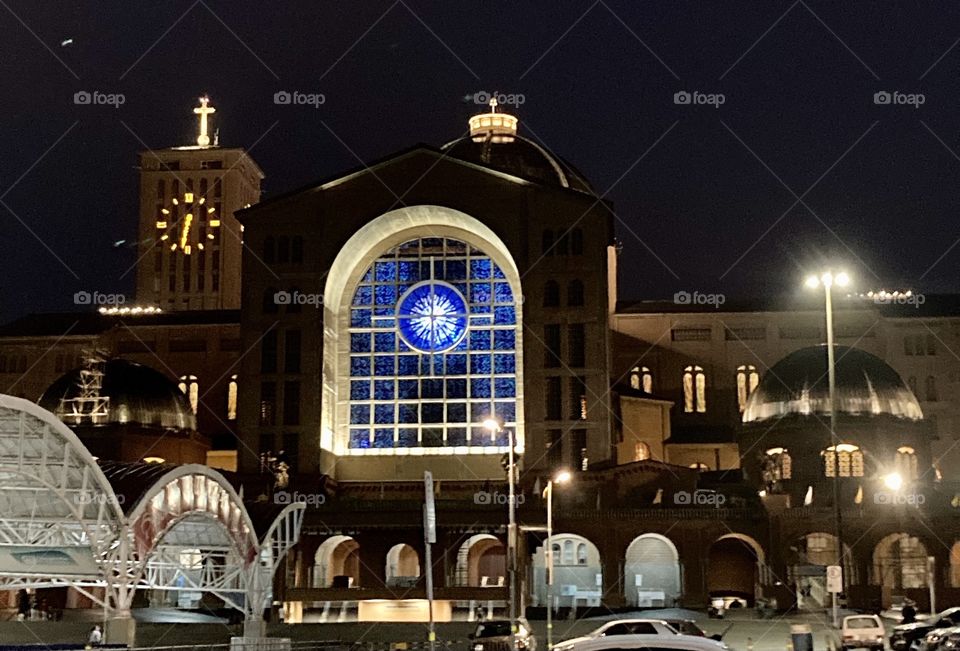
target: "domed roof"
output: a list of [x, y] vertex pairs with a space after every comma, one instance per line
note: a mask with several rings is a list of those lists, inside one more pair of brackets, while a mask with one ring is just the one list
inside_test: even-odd
[[[44, 392], [39, 401], [40, 406], [52, 412], [69, 426], [137, 425], [167, 429], [196, 430], [196, 419], [184, 394], [175, 383], [153, 368], [123, 359], [111, 359], [94, 366], [74, 369], [57, 380]], [[91, 368], [103, 376], [95, 377], [90, 375]]]
[[486, 166], [526, 179], [541, 183], [574, 189], [585, 193], [594, 194], [592, 187], [569, 163], [555, 156], [536, 143], [521, 136], [513, 136], [512, 142], [494, 142], [491, 138], [477, 143], [472, 137], [465, 137], [446, 144], [442, 149], [450, 157]]
[[[790, 415], [829, 414], [827, 347], [822, 345], [800, 349], [780, 360], [764, 375], [760, 383], [750, 396], [743, 414], [743, 423], [749, 423]], [[838, 414], [870, 416], [887, 415], [910, 420], [919, 420], [923, 418], [920, 406], [912, 391], [907, 387], [897, 372], [881, 359], [860, 349], [835, 345], [836, 405]]]

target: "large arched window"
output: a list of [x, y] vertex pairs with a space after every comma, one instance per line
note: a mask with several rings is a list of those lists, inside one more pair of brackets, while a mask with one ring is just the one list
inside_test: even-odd
[[684, 411], [688, 413], [696, 412], [701, 413], [706, 413], [705, 376], [704, 370], [701, 366], [695, 365], [685, 367], [683, 377], [684, 405]]
[[[513, 292], [502, 270], [485, 253], [457, 239], [426, 237], [403, 242], [378, 258], [364, 273], [353, 294], [350, 317], [349, 449], [368, 449], [489, 447], [506, 445], [507, 430], [516, 427], [517, 318]], [[481, 424], [492, 416], [502, 423], [505, 431], [494, 438]]]
[[836, 447], [832, 446], [826, 449], [823, 454], [825, 474], [828, 477], [834, 477], [838, 468], [840, 477], [864, 477], [864, 459], [862, 450], [857, 446], [849, 444], [840, 444]]
[[791, 479], [792, 475], [792, 458], [786, 449], [781, 447], [769, 448], [764, 454], [761, 473], [764, 485], [770, 490], [776, 489], [780, 481]]
[[897, 451], [895, 461], [896, 472], [906, 481], [912, 481], [917, 479], [918, 475], [918, 460], [914, 448], [907, 446], [901, 446]]
[[653, 382], [652, 373], [648, 367], [644, 366], [636, 366], [631, 369], [630, 376], [630, 385], [632, 389], [641, 390], [646, 393], [653, 393]]
[[749, 396], [759, 383], [759, 375], [755, 366], [749, 365], [740, 365], [737, 369], [736, 384], [737, 382], [737, 394], [739, 411], [743, 413]]
[[181, 391], [187, 396], [190, 407], [193, 413], [196, 414], [198, 409], [199, 393], [198, 377], [192, 374], [180, 376], [178, 385]]

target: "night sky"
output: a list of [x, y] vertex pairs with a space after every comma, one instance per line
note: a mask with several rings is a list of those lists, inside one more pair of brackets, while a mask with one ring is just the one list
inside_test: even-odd
[[[0, 12], [0, 320], [35, 311], [71, 310], [75, 290], [133, 293], [135, 248], [113, 243], [137, 239], [137, 151], [192, 143], [197, 123], [191, 111], [201, 93], [212, 97], [222, 145], [246, 147], [264, 170], [266, 198], [424, 141], [438, 146], [461, 135], [476, 106], [463, 98], [483, 90], [524, 95], [518, 114], [521, 132], [574, 164], [615, 206], [621, 243], [621, 298], [663, 298], [681, 289], [748, 298], [796, 291], [806, 272], [828, 262], [849, 269], [860, 289], [910, 287], [919, 292], [960, 291], [960, 136], [960, 4], [953, 2], [696, 1], [466, 2], [455, 1], [261, 2], [203, 0], [159, 3], [2, 0]], [[324, 94], [323, 106], [276, 106], [272, 97], [279, 90]], [[73, 95], [82, 90], [124, 94], [122, 107], [74, 105]], [[876, 92], [923, 93], [923, 105], [875, 105]], [[676, 105], [675, 92], [722, 93], [723, 105]]]

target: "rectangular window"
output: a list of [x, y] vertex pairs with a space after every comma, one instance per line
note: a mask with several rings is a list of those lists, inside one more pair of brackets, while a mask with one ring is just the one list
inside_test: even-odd
[[261, 372], [266, 373], [275, 373], [277, 370], [277, 335], [276, 330], [272, 330], [263, 336], [261, 343]]
[[170, 340], [169, 347], [170, 352], [206, 352], [206, 341], [201, 339], [202, 340]]
[[725, 329], [725, 339], [729, 341], [766, 340], [766, 327], [758, 326], [760, 327], [733, 327]]
[[913, 356], [913, 352], [912, 337], [910, 336], [904, 336], [904, 354], [907, 356]]
[[570, 366], [576, 368], [581, 368], [586, 365], [585, 358], [585, 325], [581, 323], [579, 324], [570, 324], [568, 327], [568, 358]]
[[300, 422], [300, 381], [288, 381], [284, 383], [283, 410], [283, 421], [284, 425], [298, 425]]
[[544, 326], [544, 344], [545, 348], [544, 355], [544, 368], [555, 368], [560, 366], [561, 354], [561, 341], [560, 325], [556, 324], [548, 324]]
[[283, 458], [288, 465], [289, 472], [292, 474], [297, 472], [299, 463], [299, 433], [295, 432], [285, 432], [283, 435]]
[[285, 335], [284, 358], [284, 372], [289, 373], [299, 373], [301, 369], [301, 331], [298, 329], [291, 329], [286, 331]]
[[587, 431], [583, 429], [578, 429], [570, 432], [570, 453], [569, 464], [572, 469], [577, 470], [587, 470], [588, 466], [587, 445]]
[[703, 328], [676, 328], [671, 331], [672, 341], [710, 341], [711, 337], [711, 328], [707, 327]]
[[936, 355], [936, 337], [932, 334], [928, 334], [926, 337], [926, 355]]
[[561, 378], [557, 377], [548, 377], [546, 380], [546, 420], [562, 420], [562, 407]]
[[570, 420], [585, 420], [587, 417], [587, 400], [586, 381], [583, 376], [569, 377], [569, 398]]
[[260, 425], [264, 426], [275, 424], [276, 398], [276, 386], [275, 382], [263, 382], [261, 385], [260, 408]]
[[548, 467], [552, 469], [560, 466], [562, 462], [562, 430], [556, 429], [546, 430], [545, 443], [545, 455]]

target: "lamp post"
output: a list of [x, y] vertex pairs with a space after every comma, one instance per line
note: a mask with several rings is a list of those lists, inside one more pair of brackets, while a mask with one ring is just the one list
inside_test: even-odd
[[[517, 631], [516, 577], [517, 573], [516, 553], [517, 543], [515, 485], [516, 479], [515, 454], [515, 437], [513, 429], [508, 429], [508, 520], [507, 543], [507, 559], [509, 579], [509, 602], [508, 607], [511, 626], [511, 649], [515, 649], [515, 638]], [[504, 431], [500, 421], [490, 417], [483, 422], [484, 428], [490, 431], [492, 436]]]
[[546, 565], [547, 636], [547, 651], [552, 650], [552, 598], [553, 568], [554, 564], [552, 540], [553, 530], [553, 484], [568, 482], [571, 478], [571, 473], [567, 471], [560, 471], [553, 477], [549, 479], [543, 493], [547, 501], [547, 534], [545, 555]]
[[[823, 287], [825, 299], [825, 311], [827, 346], [829, 419], [834, 463], [833, 499], [834, 503], [835, 536], [837, 544], [836, 564], [842, 569], [843, 563], [842, 519], [840, 501], [840, 484], [839, 441], [836, 431], [835, 357], [834, 344], [832, 291], [834, 285], [844, 287], [851, 281], [847, 273], [841, 271], [835, 275], [828, 269], [818, 276], [812, 275], [807, 278], [806, 285], [812, 289]], [[839, 593], [833, 592], [832, 616], [834, 628], [839, 625]], [[845, 585], [846, 579], [845, 572], [841, 573]]]

